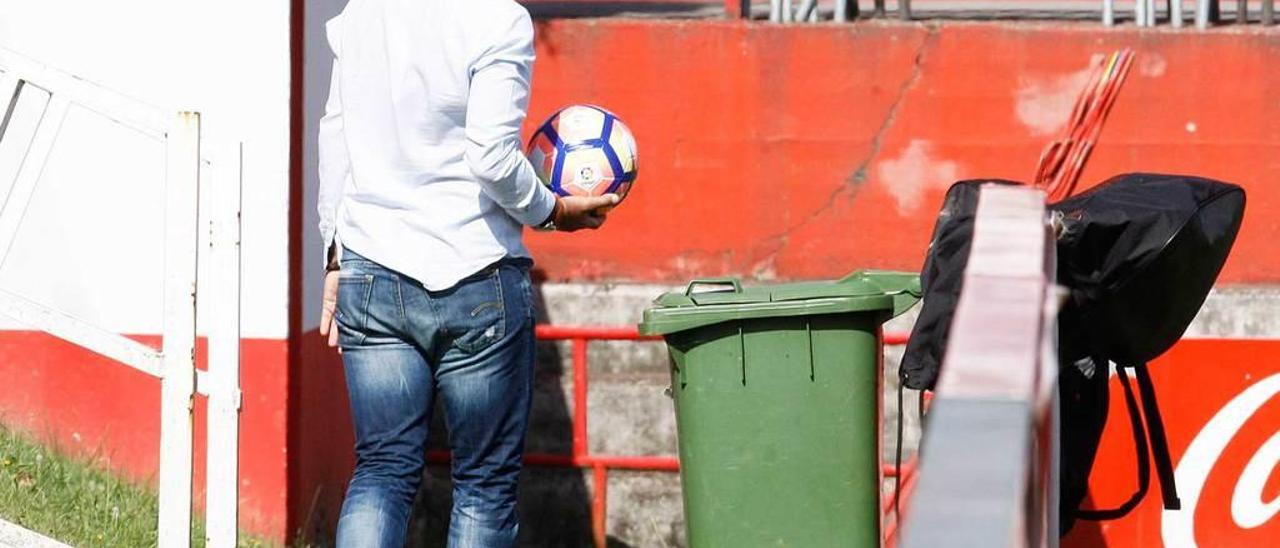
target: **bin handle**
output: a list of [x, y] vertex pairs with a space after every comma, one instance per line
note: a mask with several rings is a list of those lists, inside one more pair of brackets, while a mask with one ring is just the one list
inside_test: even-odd
[[695, 287], [706, 285], [717, 286], [731, 285], [735, 293], [742, 293], [742, 288], [739, 279], [731, 277], [719, 277], [717, 278], [707, 278], [695, 279], [689, 282], [684, 293], [687, 296], [691, 296]]

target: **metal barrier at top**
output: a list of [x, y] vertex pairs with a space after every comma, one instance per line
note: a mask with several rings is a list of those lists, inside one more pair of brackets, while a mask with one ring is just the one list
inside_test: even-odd
[[1057, 374], [1055, 341], [1058, 294], [1054, 281], [1056, 266], [1052, 231], [1045, 215], [1045, 194], [1036, 188], [985, 186], [980, 195], [971, 250], [942, 368], [920, 452], [919, 477], [909, 513], [905, 512], [903, 546], [1057, 546]]
[[[1174, 27], [1184, 27], [1187, 14], [1193, 14], [1196, 28], [1203, 29], [1226, 19], [1221, 0], [1134, 0], [1123, 2], [1118, 6], [1116, 0], [1019, 0], [919, 0], [913, 4], [912, 0], [898, 0], [891, 4], [885, 0], [871, 0], [869, 12], [856, 0], [769, 0], [768, 20], [777, 23], [814, 23], [827, 21], [846, 22], [864, 17], [875, 18], [893, 17], [904, 21], [937, 17], [981, 18], [986, 17], [1014, 18], [1018, 17], [1092, 19], [1100, 15], [1104, 25], [1116, 25], [1123, 10], [1132, 10], [1132, 21], [1139, 26], [1152, 27], [1162, 20]], [[731, 18], [753, 18], [752, 0], [724, 0], [725, 14]], [[1236, 23], [1244, 24], [1252, 21], [1247, 0], [1226, 1]], [[1257, 20], [1267, 26], [1275, 23], [1275, 0], [1261, 0]], [[1187, 1], [1192, 3], [1188, 10]]]
[[[1222, 22], [1222, 0], [1194, 0], [1194, 21], [1198, 29], [1206, 29], [1212, 23]], [[1154, 27], [1161, 18], [1156, 0], [1133, 0], [1134, 20], [1138, 26]], [[1164, 18], [1172, 27], [1181, 27], [1185, 25], [1184, 0], [1166, 0]], [[1275, 23], [1274, 9], [1276, 0], [1262, 0], [1260, 7], [1260, 22], [1264, 25], [1271, 25]], [[1250, 14], [1247, 0], [1235, 0], [1234, 5], [1234, 18], [1237, 23], [1246, 24], [1250, 22]], [[1104, 0], [1102, 20], [1105, 25], [1114, 25], [1116, 21], [1116, 0]]]

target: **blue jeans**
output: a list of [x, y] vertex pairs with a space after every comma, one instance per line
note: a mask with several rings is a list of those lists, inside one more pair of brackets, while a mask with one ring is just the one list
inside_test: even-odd
[[339, 548], [403, 547], [415, 496], [421, 484], [430, 417], [436, 396], [443, 402], [452, 453], [453, 506], [447, 545], [458, 548], [486, 548], [514, 546], [518, 530], [517, 489], [531, 400], [535, 343], [528, 261], [507, 260], [485, 269], [446, 291], [428, 291], [419, 283], [346, 250], [341, 266], [337, 311], [340, 341], [356, 439], [356, 467], [347, 492], [336, 533]]

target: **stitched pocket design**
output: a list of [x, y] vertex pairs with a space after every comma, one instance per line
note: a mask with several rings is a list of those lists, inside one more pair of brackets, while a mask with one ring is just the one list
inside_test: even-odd
[[358, 274], [340, 277], [336, 311], [336, 318], [339, 329], [340, 346], [358, 345], [365, 341], [369, 309], [369, 303], [373, 288], [374, 276], [370, 274]]
[[448, 306], [453, 315], [454, 333], [453, 347], [468, 354], [479, 353], [503, 338], [506, 332], [506, 309], [501, 278], [499, 270], [495, 269], [490, 276], [460, 286], [450, 298], [451, 302]]

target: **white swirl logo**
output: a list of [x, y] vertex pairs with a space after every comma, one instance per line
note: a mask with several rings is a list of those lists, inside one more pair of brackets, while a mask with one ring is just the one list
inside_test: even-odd
[[[1161, 527], [1164, 545], [1170, 547], [1195, 547], [1195, 515], [1201, 492], [1211, 472], [1224, 451], [1235, 435], [1258, 410], [1280, 392], [1280, 373], [1266, 378], [1243, 391], [1219, 411], [1204, 427], [1188, 447], [1175, 472], [1175, 476], [1182, 505], [1182, 510], [1163, 510]], [[1280, 512], [1280, 497], [1264, 503], [1262, 491], [1272, 470], [1280, 463], [1280, 431], [1260, 447], [1244, 468], [1234, 488], [1231, 504], [1231, 513], [1236, 525], [1244, 529], [1255, 528], [1264, 524]]]

